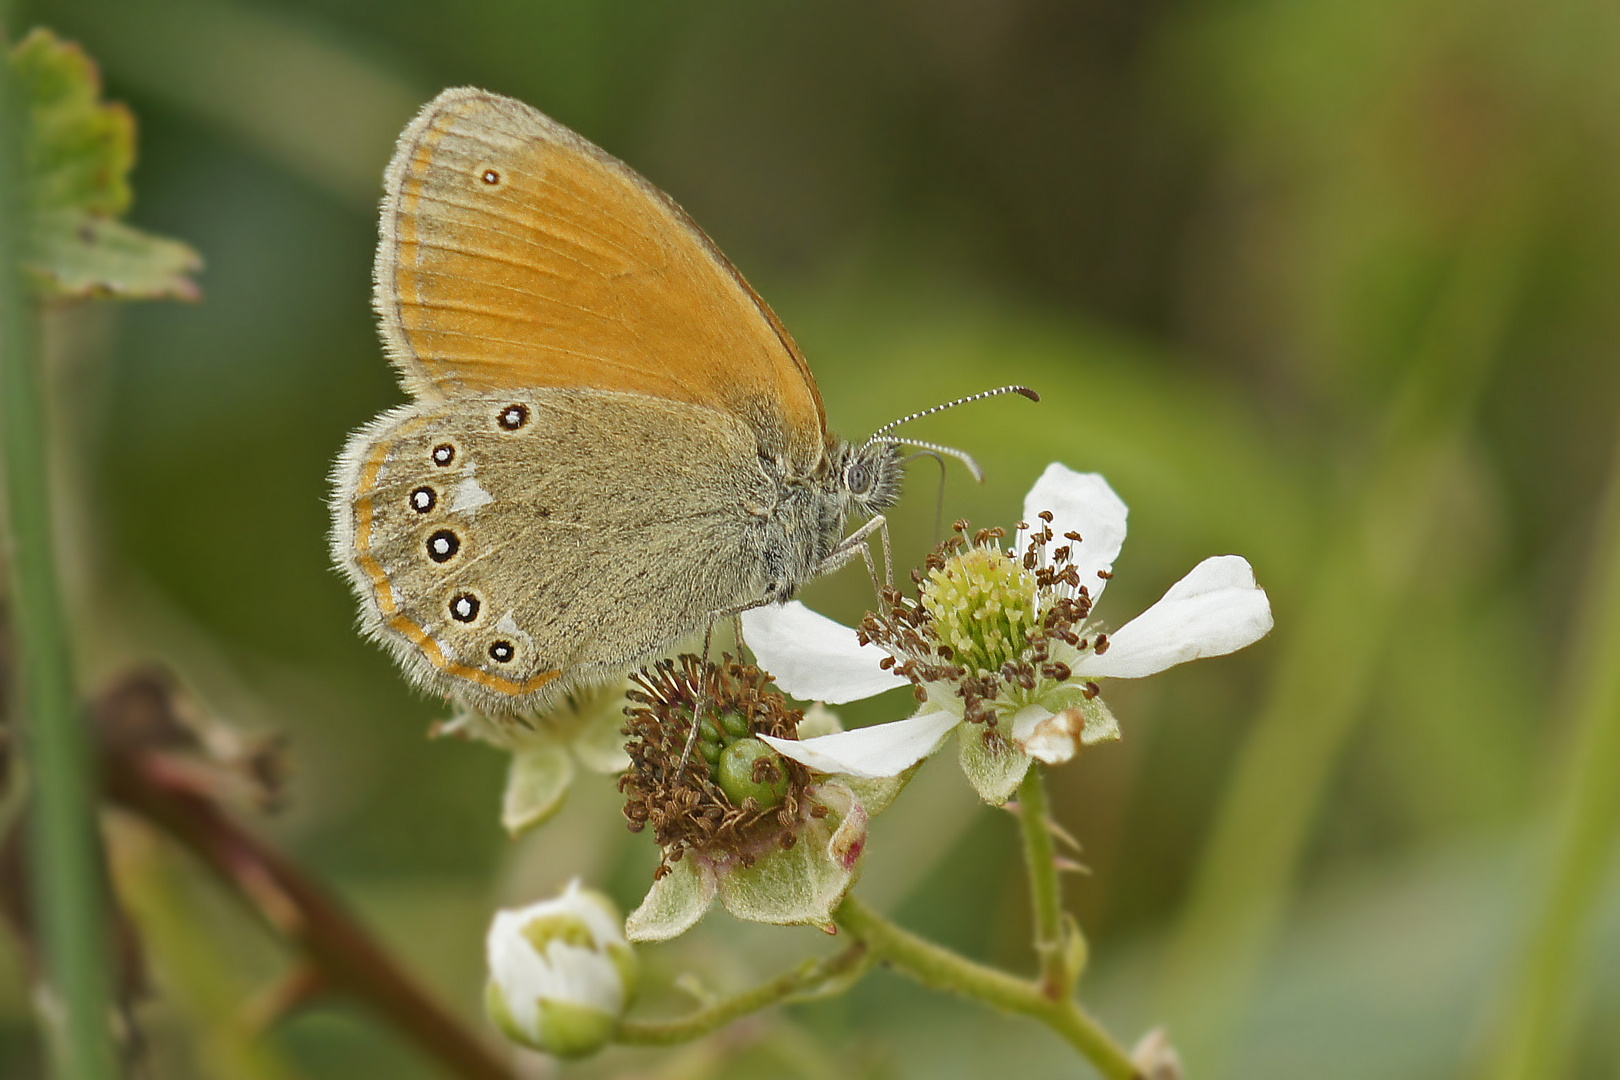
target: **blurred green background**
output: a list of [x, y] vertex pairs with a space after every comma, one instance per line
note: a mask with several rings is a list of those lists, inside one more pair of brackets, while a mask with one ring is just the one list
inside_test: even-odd
[[[1620, 371], [1620, 6], [1575, 0], [1526, 7], [1497, 0], [1005, 0], [770, 2], [428, 0], [64, 0], [21, 4], [21, 18], [82, 42], [141, 122], [135, 224], [192, 242], [206, 257], [202, 304], [75, 308], [52, 319], [72, 576], [86, 685], [136, 658], [166, 657], [210, 707], [249, 730], [285, 732], [294, 771], [289, 808], [261, 825], [345, 896], [439, 995], [476, 1021], [487, 913], [583, 876], [633, 907], [654, 863], [650, 840], [625, 834], [608, 781], [582, 782], [560, 820], [514, 844], [496, 824], [504, 758], [488, 748], [424, 738], [443, 705], [412, 694], [380, 652], [355, 635], [353, 600], [324, 553], [326, 473], [347, 432], [402, 398], [376, 342], [368, 296], [380, 176], [399, 128], [443, 86], [471, 83], [527, 100], [623, 158], [682, 203], [771, 302], [811, 357], [835, 428], [854, 437], [914, 408], [1014, 380], [1039, 388], [1042, 405], [1005, 399], [938, 416], [914, 432], [977, 454], [988, 482], [948, 475], [943, 515], [1009, 525], [1046, 461], [1104, 472], [1131, 507], [1132, 532], [1101, 615], [1119, 625], [1207, 554], [1245, 553], [1273, 598], [1278, 630], [1247, 652], [1109, 691], [1126, 738], [1052, 774], [1058, 817], [1085, 846], [1066, 895], [1093, 942], [1082, 996], [1123, 1040], [1165, 1022], [1196, 1078], [1614, 1077], [1620, 1060], [1620, 900], [1613, 885], [1615, 742], [1614, 471]], [[130, 836], [119, 857], [151, 951], [160, 996], [145, 1009], [155, 1077], [441, 1076], [362, 1011], [316, 1007], [255, 1041], [238, 1016], [287, 960], [182, 854]], [[846, 998], [765, 1015], [679, 1052], [616, 1051], [563, 1076], [884, 1078], [1089, 1075], [1053, 1036], [877, 973]], [[1028, 908], [1012, 819], [977, 804], [949, 758], [938, 760], [873, 831], [862, 893], [907, 925], [979, 958], [1027, 971]], [[655, 983], [691, 969], [732, 989], [829, 947], [817, 932], [741, 925], [716, 912], [692, 935], [646, 952]], [[26, 990], [10, 943], [0, 946], [0, 1075], [30, 1077], [40, 1068]], [[933, 541], [938, 471], [922, 462], [895, 519], [900, 561], [917, 562]], [[870, 596], [856, 570], [808, 589], [811, 605], [854, 620]], [[843, 710], [846, 723], [894, 718], [905, 704], [890, 698]]]

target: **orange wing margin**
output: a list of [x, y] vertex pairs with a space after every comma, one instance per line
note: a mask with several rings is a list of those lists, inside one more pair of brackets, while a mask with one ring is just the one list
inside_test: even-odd
[[826, 440], [823, 402], [804, 358], [776, 317], [681, 208], [624, 164], [528, 105], [477, 89], [446, 89], [405, 129], [387, 173], [374, 296], [390, 358], [414, 395], [435, 399], [511, 387], [574, 386], [630, 391], [722, 409], [750, 424], [766, 446], [808, 467], [820, 459]]

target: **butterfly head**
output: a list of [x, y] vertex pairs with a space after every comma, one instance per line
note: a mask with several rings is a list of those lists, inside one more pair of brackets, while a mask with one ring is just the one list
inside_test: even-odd
[[833, 463], [837, 470], [839, 490], [844, 494], [848, 511], [869, 518], [895, 504], [900, 494], [903, 466], [898, 444], [886, 441], [869, 441], [861, 445], [841, 444]]

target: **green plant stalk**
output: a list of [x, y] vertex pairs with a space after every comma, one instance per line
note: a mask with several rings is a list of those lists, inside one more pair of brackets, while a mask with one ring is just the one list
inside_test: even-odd
[[1069, 976], [1064, 946], [1061, 894], [1053, 836], [1048, 825], [1050, 811], [1041, 764], [1035, 762], [1030, 768], [1019, 788], [1018, 797], [1019, 817], [1032, 896], [1034, 919], [1034, 943], [1040, 965], [1041, 983], [1048, 996], [1055, 998], [1068, 994]]
[[720, 1000], [681, 1019], [670, 1021], [620, 1021], [612, 1040], [623, 1045], [646, 1046], [667, 1046], [687, 1042], [708, 1034], [745, 1015], [773, 1005], [817, 994], [832, 984], [859, 979], [871, 962], [870, 950], [863, 942], [857, 942], [829, 958], [803, 966], [741, 993]]
[[1587, 969], [1583, 957], [1620, 835], [1620, 660], [1620, 456], [1616, 455], [1577, 628], [1563, 711], [1569, 722], [1569, 741], [1555, 787], [1560, 797], [1553, 820], [1543, 892], [1523, 953], [1507, 982], [1508, 1007], [1499, 1026], [1483, 1074], [1495, 1080], [1536, 1080], [1567, 1075], [1579, 982]]
[[1390, 407], [1365, 483], [1330, 530], [1302, 610], [1286, 628], [1283, 649], [1258, 720], [1234, 767], [1194, 881], [1187, 907], [1169, 950], [1162, 991], [1163, 1012], [1191, 1069], [1214, 1080], [1225, 1075], [1231, 1040], [1289, 900], [1295, 873], [1342, 750], [1375, 687], [1385, 641], [1393, 631], [1438, 518], [1473, 409], [1487, 379], [1515, 293], [1542, 187], [1520, 176], [1517, 190], [1480, 223], [1456, 260], [1457, 270], [1412, 357], [1411, 370]]
[[874, 961], [885, 962], [932, 988], [953, 992], [1003, 1010], [1029, 1017], [1048, 1026], [1089, 1060], [1107, 1080], [1133, 1080], [1139, 1075], [1127, 1052], [1070, 996], [1052, 998], [1042, 985], [978, 964], [895, 926], [851, 895], [834, 911], [835, 920], [855, 938], [869, 947]]
[[23, 151], [26, 115], [3, 58], [10, 46], [0, 34], [0, 441], [10, 533], [8, 549], [11, 613], [16, 634], [21, 699], [18, 713], [32, 785], [30, 867], [34, 921], [41, 934], [47, 976], [61, 1008], [62, 1026], [50, 1041], [57, 1053], [56, 1074], [76, 1080], [109, 1080], [117, 1074], [110, 1030], [109, 963], [102, 894], [103, 878], [86, 730], [74, 691], [67, 625], [56, 574], [48, 492], [46, 404], [34, 341], [35, 312], [25, 290], [21, 264], [28, 242], [28, 193]]

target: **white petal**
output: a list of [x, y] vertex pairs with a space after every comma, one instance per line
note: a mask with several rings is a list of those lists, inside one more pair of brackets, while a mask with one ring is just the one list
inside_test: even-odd
[[761, 735], [762, 739], [782, 754], [820, 772], [844, 774], [860, 778], [873, 778], [895, 776], [932, 753], [946, 734], [960, 722], [960, 716], [944, 711], [930, 711], [897, 721], [860, 728], [800, 741]]
[[1204, 560], [1174, 586], [1155, 604], [1111, 636], [1104, 654], [1087, 653], [1073, 666], [1077, 675], [1132, 678], [1146, 676], [1190, 660], [1227, 654], [1252, 644], [1271, 630], [1273, 623], [1267, 595], [1256, 583], [1251, 566], [1242, 557], [1228, 555]]
[[768, 605], [742, 613], [745, 641], [782, 691], [798, 699], [836, 704], [858, 700], [907, 683], [906, 679], [878, 667], [888, 653], [874, 645], [859, 645], [855, 631], [817, 613], [796, 600], [782, 605]]
[[[1128, 508], [1100, 474], [1076, 472], [1059, 463], [1051, 463], [1029, 491], [1024, 504], [1024, 520], [1034, 528], [1039, 524], [1037, 516], [1043, 510], [1050, 510], [1055, 517], [1050, 526], [1056, 537], [1046, 549], [1069, 545], [1082, 584], [1094, 602], [1100, 596], [1107, 582], [1098, 572], [1110, 572], [1126, 535]], [[1078, 543], [1065, 539], [1067, 532], [1075, 532], [1083, 538]]]

